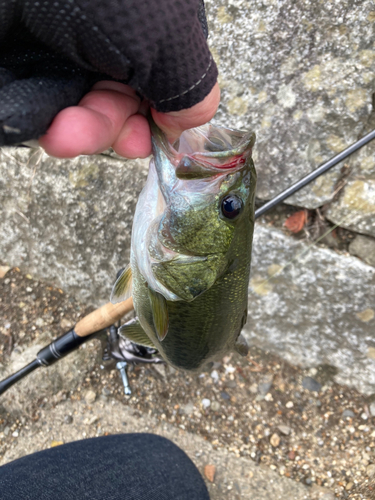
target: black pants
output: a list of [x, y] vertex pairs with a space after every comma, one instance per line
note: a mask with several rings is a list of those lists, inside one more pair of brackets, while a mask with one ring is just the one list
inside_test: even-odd
[[26, 456], [0, 467], [0, 500], [209, 500], [208, 492], [199, 471], [185, 453], [169, 440], [152, 434], [124, 434], [88, 439], [63, 445]]

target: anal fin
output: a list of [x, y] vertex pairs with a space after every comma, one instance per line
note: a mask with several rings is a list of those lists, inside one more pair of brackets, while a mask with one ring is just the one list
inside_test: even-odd
[[138, 319], [139, 318], [134, 318], [123, 325], [119, 328], [118, 333], [134, 343], [153, 348], [156, 348], [143, 329]]

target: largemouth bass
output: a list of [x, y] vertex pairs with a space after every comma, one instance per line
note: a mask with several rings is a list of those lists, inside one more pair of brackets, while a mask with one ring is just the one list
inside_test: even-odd
[[247, 354], [246, 340], [240, 334], [247, 317], [248, 288], [254, 220], [254, 206], [256, 174], [251, 155], [255, 134], [207, 125], [186, 131], [172, 147], [166, 139], [162, 131], [152, 123], [153, 158], [150, 163], [148, 178], [137, 204], [133, 224], [130, 262], [115, 283], [111, 298], [112, 302], [118, 302], [132, 296], [137, 317], [121, 327], [119, 333], [135, 343], [156, 348], [167, 363], [179, 369], [200, 370], [208, 363], [221, 358], [228, 352], [236, 350], [243, 355]]

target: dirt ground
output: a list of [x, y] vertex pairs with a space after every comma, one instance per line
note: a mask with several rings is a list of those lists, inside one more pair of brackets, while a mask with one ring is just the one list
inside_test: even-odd
[[[120, 375], [114, 368], [114, 362], [100, 362], [101, 343], [95, 339], [82, 347], [96, 352], [97, 362], [81, 369], [85, 371], [82, 385], [57, 396], [49, 402], [38, 401], [26, 411], [36, 423], [42, 412], [59, 399], [81, 400], [89, 390], [104, 403], [112, 399], [124, 402], [136, 413], [150, 415], [159, 421], [201, 436], [217, 449], [225, 448], [238, 457], [247, 457], [255, 462], [269, 467], [280, 475], [312, 487], [316, 485], [323, 486], [334, 492], [336, 498], [351, 499], [375, 499], [375, 397], [365, 397], [353, 389], [336, 384], [333, 380], [335, 373], [331, 366], [320, 366], [307, 370], [292, 366], [274, 355], [252, 348], [247, 358], [232, 355], [215, 364], [210, 372], [192, 376], [180, 373], [164, 365], [130, 367], [128, 374], [133, 393], [130, 397], [124, 396]], [[24, 275], [16, 268], [7, 271], [0, 280], [0, 363], [7, 366], [12, 352], [20, 352], [33, 341], [38, 340], [43, 344], [60, 335], [71, 327], [90, 310], [62, 291]], [[25, 423], [22, 419], [0, 411], [0, 445], [2, 454], [11, 447]]]

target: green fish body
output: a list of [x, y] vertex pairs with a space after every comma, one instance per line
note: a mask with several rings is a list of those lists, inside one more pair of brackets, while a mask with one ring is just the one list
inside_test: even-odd
[[130, 264], [118, 279], [113, 289], [111, 301], [121, 301], [132, 294], [137, 317], [120, 328], [120, 333], [135, 343], [156, 348], [167, 363], [179, 369], [200, 370], [210, 363], [235, 350], [246, 356], [247, 350], [246, 342], [240, 333], [246, 321], [251, 252], [254, 223], [254, 206], [256, 174], [251, 156], [251, 151], [256, 135], [208, 125], [184, 132], [177, 144], [171, 146], [158, 128], [152, 124], [154, 158], [151, 162], [148, 179], [138, 201], [133, 224]]

